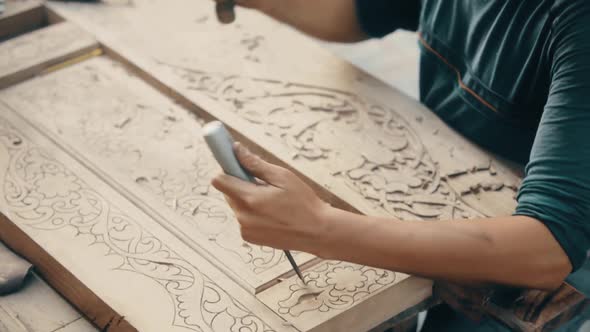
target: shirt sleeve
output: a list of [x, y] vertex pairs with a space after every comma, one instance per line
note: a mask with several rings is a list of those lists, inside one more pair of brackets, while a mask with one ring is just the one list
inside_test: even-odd
[[417, 30], [419, 21], [421, 4], [421, 0], [355, 0], [357, 16], [362, 29], [368, 36], [375, 37], [382, 37], [394, 31], [398, 28], [415, 31]]
[[546, 225], [567, 254], [575, 270], [581, 267], [587, 256], [587, 252], [590, 247], [590, 23], [590, 5], [584, 5], [585, 0], [570, 2], [579, 5], [571, 5], [563, 9], [554, 23], [550, 52], [552, 66], [550, 92], [540, 123], [522, 185], [519, 191], [516, 215], [524, 215], [536, 218]]

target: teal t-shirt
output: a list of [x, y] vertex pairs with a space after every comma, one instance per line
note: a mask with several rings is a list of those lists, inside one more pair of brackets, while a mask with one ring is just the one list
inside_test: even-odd
[[359, 21], [367, 34], [374, 37], [381, 37], [399, 28], [418, 31], [421, 51], [420, 68], [420, 100], [449, 125], [472, 141], [496, 153], [526, 166], [524, 179], [517, 197], [518, 203], [515, 214], [534, 217], [545, 224], [566, 252], [576, 272], [568, 280], [578, 289], [590, 295], [590, 265], [586, 263], [590, 246], [590, 0], [356, 0]]

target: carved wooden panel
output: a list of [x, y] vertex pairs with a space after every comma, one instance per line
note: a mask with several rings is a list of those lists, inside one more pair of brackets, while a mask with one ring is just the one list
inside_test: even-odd
[[[102, 173], [109, 183], [118, 188], [129, 198], [190, 246], [200, 252], [253, 293], [292, 269], [281, 250], [247, 244], [240, 237], [238, 225], [231, 210], [220, 193], [211, 187], [210, 181], [220, 170], [205, 144], [200, 133], [202, 120], [191, 115], [135, 77], [131, 77], [116, 63], [103, 57], [98, 57], [47, 76], [24, 83], [0, 93], [0, 99], [43, 131], [49, 133], [62, 145], [69, 147], [90, 168]], [[295, 254], [299, 263], [304, 263], [314, 258], [307, 254]]]
[[0, 104], [0, 208], [14, 223], [109, 305], [124, 315], [126, 320], [140, 331], [257, 331], [290, 330], [264, 306], [133, 205], [73, 159], [54, 146], [7, 108]]
[[[208, 1], [179, 0], [172, 3], [164, 0], [134, 1], [133, 7], [111, 2], [98, 6], [67, 3], [49, 5], [58, 13], [90, 30], [107, 48], [107, 53], [125, 61], [155, 86], [174, 97], [196, 114], [222, 120], [261, 151], [299, 172], [341, 202], [340, 207], [350, 207], [362, 213], [416, 220], [458, 219], [512, 213], [518, 177], [507, 165], [463, 139], [422, 106], [348, 64], [332, 56], [290, 29], [252, 11], [238, 10], [236, 25], [222, 26], [215, 21], [212, 4]], [[298, 289], [296, 278], [290, 278], [258, 295], [274, 311], [302, 330], [343, 328], [369, 314], [374, 314], [367, 324], [376, 324], [426, 298], [430, 291], [429, 284], [417, 278], [394, 274], [391, 284], [379, 285], [378, 270], [341, 263], [344, 271], [351, 267], [350, 277], [371, 274], [365, 285], [369, 292], [361, 287], [339, 298], [331, 287], [328, 275], [349, 275], [331, 273], [327, 262], [314, 267], [319, 269], [317, 283], [324, 286], [323, 290]]]
[[[471, 218], [480, 215], [508, 214], [513, 212], [518, 177], [491, 156], [469, 144], [452, 131], [430, 112], [387, 86], [321, 49], [290, 29], [252, 11], [239, 10], [236, 24], [223, 26], [215, 21], [210, 2], [181, 0], [171, 5], [163, 0], [136, 3], [130, 8], [110, 3], [97, 7], [80, 4], [54, 4], [52, 8], [91, 31], [113, 51], [156, 80], [212, 115], [222, 120], [288, 165], [298, 170], [363, 213], [391, 215], [404, 219]], [[162, 22], [157, 27], [150, 23], [156, 20]]]
[[[280, 255], [277, 260], [275, 250], [246, 244], [241, 240], [233, 215], [220, 194], [210, 188], [210, 177], [219, 171], [203, 142], [199, 130], [203, 121], [178, 107], [134, 76], [129, 74], [119, 64], [105, 57], [97, 57], [42, 77], [31, 80], [0, 92], [0, 103], [12, 110], [90, 169], [134, 204], [172, 232], [177, 238], [208, 258], [211, 262], [248, 289], [272, 286], [263, 284], [277, 279], [291, 268]], [[344, 323], [349, 313], [366, 308], [369, 298], [382, 304], [392, 301], [389, 296], [377, 300], [376, 294], [393, 292], [393, 286], [405, 280], [407, 275], [338, 262], [330, 262], [306, 272], [314, 287], [308, 288], [296, 284], [289, 288], [293, 293], [286, 293], [283, 289], [295, 280], [289, 278], [267, 290], [260, 298], [287, 321], [304, 330], [318, 328], [323, 324], [334, 326], [353, 326], [351, 322]], [[370, 326], [378, 324], [397, 312], [386, 305], [382, 311], [373, 311], [376, 316], [367, 315], [367, 319], [355, 323]], [[412, 284], [421, 285], [415, 303], [425, 298], [429, 289], [429, 282], [413, 278]], [[299, 303], [301, 298], [308, 299], [310, 292], [322, 297], [323, 305]], [[360, 272], [364, 285], [350, 286], [344, 293], [336, 295], [342, 284], [354, 283]], [[267, 302], [278, 292], [282, 298], [279, 304]], [[410, 286], [396, 291], [410, 298], [415, 294], [406, 293]], [[47, 189], [52, 190], [61, 181], [48, 182]], [[303, 263], [308, 255], [299, 255], [299, 261]], [[402, 307], [410, 303], [403, 301]]]
[[45, 69], [51, 66], [98, 48], [98, 43], [92, 36], [83, 30], [71, 23], [59, 23], [40, 29], [13, 39], [0, 43], [0, 89], [21, 81], [40, 73]]

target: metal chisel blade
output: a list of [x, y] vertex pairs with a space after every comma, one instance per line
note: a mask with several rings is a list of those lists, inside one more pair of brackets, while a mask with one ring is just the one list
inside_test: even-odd
[[306, 283], [306, 282], [301, 272], [290, 251], [286, 250], [284, 252], [292, 267], [298, 276], [303, 282], [305, 285]]

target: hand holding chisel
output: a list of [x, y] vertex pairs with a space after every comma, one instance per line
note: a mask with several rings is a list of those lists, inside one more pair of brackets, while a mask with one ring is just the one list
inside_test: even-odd
[[[225, 173], [249, 182], [256, 184], [256, 179], [246, 170], [241, 166], [235, 155], [233, 145], [233, 141], [230, 134], [222, 123], [218, 121], [207, 123], [203, 129], [203, 133], [205, 140], [213, 154]], [[287, 249], [284, 252], [294, 270], [300, 279], [305, 283], [305, 280], [300, 270], [291, 254]]]

